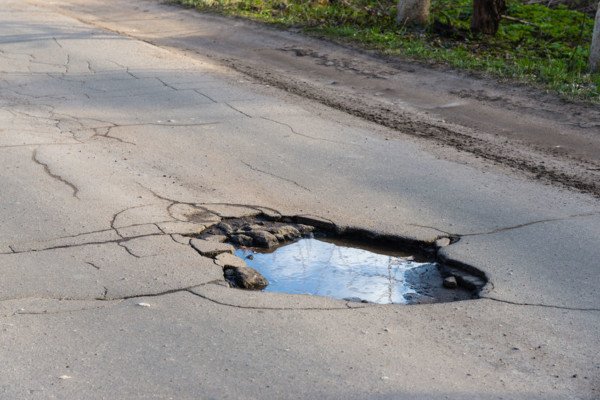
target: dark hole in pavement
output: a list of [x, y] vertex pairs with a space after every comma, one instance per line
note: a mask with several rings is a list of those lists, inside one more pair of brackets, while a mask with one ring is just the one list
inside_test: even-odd
[[384, 304], [412, 304], [457, 301], [477, 298], [477, 292], [486, 284], [484, 279], [457, 267], [446, 265], [436, 260], [436, 246], [404, 241], [390, 236], [380, 236], [368, 231], [350, 229], [340, 232], [332, 225], [314, 223], [320, 228], [298, 222], [307, 222], [305, 217], [286, 218], [276, 221], [260, 216], [253, 218], [227, 219], [203, 232], [199, 238], [205, 243], [227, 241], [235, 246], [234, 254], [214, 254], [215, 259], [224, 269], [224, 276], [231, 286], [273, 292], [316, 295], [361, 302]]

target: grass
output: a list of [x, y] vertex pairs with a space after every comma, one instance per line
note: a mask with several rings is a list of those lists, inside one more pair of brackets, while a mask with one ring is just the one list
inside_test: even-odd
[[508, 0], [508, 15], [512, 19], [503, 19], [496, 37], [474, 36], [469, 31], [472, 0], [432, 0], [431, 23], [427, 29], [417, 30], [397, 25], [395, 19], [396, 1], [384, 0], [175, 0], [181, 4], [227, 15], [234, 15], [284, 27], [297, 27], [311, 34], [348, 42], [365, 48], [377, 50], [384, 54], [409, 58], [414, 60], [445, 64], [458, 69], [481, 71], [494, 76], [538, 85], [571, 98], [600, 102], [600, 75], [586, 72], [594, 20], [589, 15], [563, 7], [551, 8], [537, 4], [525, 5], [521, 0]]

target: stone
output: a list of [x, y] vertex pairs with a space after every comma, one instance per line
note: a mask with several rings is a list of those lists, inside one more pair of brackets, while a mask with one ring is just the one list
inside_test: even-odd
[[234, 250], [233, 246], [229, 244], [204, 240], [200, 239], [191, 239], [190, 245], [202, 255], [207, 257], [214, 258], [220, 254], [224, 253], [228, 253], [233, 254]]
[[231, 225], [225, 222], [221, 222], [215, 226], [221, 230], [221, 231], [227, 235], [231, 234], [234, 230]]
[[244, 260], [240, 258], [229, 253], [221, 253], [215, 257], [216, 264], [221, 266], [225, 269], [234, 268], [243, 268], [247, 267], [247, 266]]
[[454, 289], [458, 287], [458, 283], [455, 277], [454, 276], [450, 276], [443, 279], [443, 286], [446, 288], [450, 289]]
[[266, 231], [248, 231], [248, 236], [252, 237], [254, 246], [260, 247], [269, 248], [276, 246], [279, 242], [276, 237], [272, 234]]
[[439, 248], [440, 247], [444, 247], [448, 246], [451, 242], [450, 238], [444, 237], [442, 238], [440, 238], [435, 241], [435, 246]]
[[286, 240], [292, 240], [300, 237], [301, 235], [300, 231], [293, 226], [289, 225], [283, 225], [285, 226], [281, 226], [271, 229], [270, 228], [270, 232], [277, 237], [280, 236], [284, 238]]
[[226, 278], [233, 282], [237, 287], [249, 290], [261, 290], [268, 286], [269, 282], [259, 272], [252, 268], [248, 267], [225, 267], [225, 274]]
[[253, 238], [244, 234], [236, 234], [238, 235], [234, 235], [230, 236], [230, 242], [237, 245], [242, 246], [252, 246], [253, 242]]

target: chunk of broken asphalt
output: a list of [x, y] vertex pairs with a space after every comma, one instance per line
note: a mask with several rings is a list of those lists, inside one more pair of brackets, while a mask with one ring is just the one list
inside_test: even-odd
[[251, 237], [253, 241], [254, 246], [269, 248], [276, 246], [279, 242], [277, 238], [272, 234], [266, 231], [259, 230], [255, 231], [254, 230], [247, 232], [247, 235]]
[[244, 261], [244, 260], [229, 253], [222, 253], [217, 255], [215, 259], [215, 264], [222, 266], [225, 270], [225, 268], [244, 267], [248, 267]]
[[253, 242], [253, 239], [249, 236], [243, 234], [239, 234], [237, 235], [231, 235], [230, 238], [230, 242], [237, 245], [241, 246], [245, 246], [247, 247], [252, 246]]
[[249, 290], [261, 290], [268, 286], [269, 282], [259, 272], [252, 268], [248, 267], [233, 267], [229, 266], [224, 268], [226, 278], [230, 281], [234, 283], [237, 287]]
[[190, 245], [202, 255], [207, 257], [214, 258], [220, 254], [224, 253], [228, 253], [233, 254], [234, 250], [233, 246], [229, 244], [199, 239], [194, 238], [190, 240]]

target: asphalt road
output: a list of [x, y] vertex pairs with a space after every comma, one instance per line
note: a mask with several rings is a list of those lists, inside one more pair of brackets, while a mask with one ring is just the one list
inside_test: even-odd
[[[382, 126], [275, 88], [190, 49], [156, 45], [100, 26], [74, 3], [31, 3], [7, 0], [0, 11], [0, 152], [2, 159], [0, 202], [0, 399], [83, 399], [310, 398], [337, 399], [593, 399], [599, 397], [600, 246], [600, 205], [596, 197], [545, 183], [464, 152]], [[405, 306], [354, 305], [330, 299], [239, 291], [219, 285], [223, 271], [210, 260], [197, 254], [180, 235], [197, 231], [220, 217], [269, 209], [288, 215], [308, 214], [331, 220], [341, 228], [351, 226], [428, 242], [444, 236], [459, 236], [461, 240], [440, 250], [445, 256], [483, 270], [490, 281], [481, 299], [454, 303]], [[121, 10], [123, 21], [137, 18]]]

